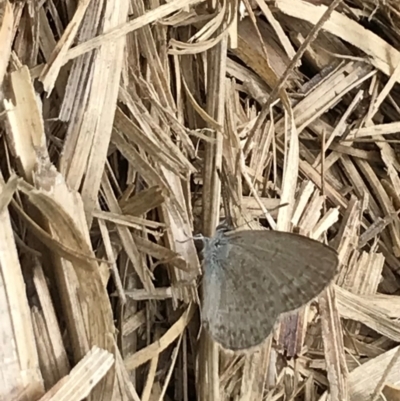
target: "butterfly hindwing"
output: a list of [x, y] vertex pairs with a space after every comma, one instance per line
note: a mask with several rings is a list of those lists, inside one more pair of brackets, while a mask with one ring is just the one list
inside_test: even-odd
[[[223, 261], [214, 266], [214, 271], [203, 278], [203, 291], [205, 301], [203, 305], [202, 316], [203, 322], [213, 338], [225, 348], [233, 350], [242, 350], [262, 343], [268, 336], [278, 315], [274, 312], [276, 308], [273, 301], [267, 302], [269, 284], [267, 276], [260, 277], [256, 280], [245, 267], [249, 261], [244, 253], [235, 254], [234, 261], [230, 259]], [[235, 253], [235, 248], [230, 251]]]

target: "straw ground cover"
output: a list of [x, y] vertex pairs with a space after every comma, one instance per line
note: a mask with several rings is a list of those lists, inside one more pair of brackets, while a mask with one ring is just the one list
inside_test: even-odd
[[[263, 1], [142, 0], [18, 1], [0, 0], [0, 270], [1, 323], [0, 328], [0, 400], [247, 400], [400, 400], [400, 301], [399, 294], [400, 248], [400, 159], [399, 155], [400, 109], [400, 6], [396, 0], [313, 1], [293, 0]], [[280, 321], [272, 336], [255, 352], [238, 355], [222, 351], [200, 328], [201, 263], [192, 233], [210, 236], [227, 211], [237, 226], [294, 231], [329, 244], [338, 251], [341, 264], [338, 278], [315, 302]]]

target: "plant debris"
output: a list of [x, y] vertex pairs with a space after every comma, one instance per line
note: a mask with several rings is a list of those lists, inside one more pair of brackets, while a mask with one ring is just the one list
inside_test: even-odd
[[[211, 2], [196, 0], [146, 1], [142, 0], [56, 1], [0, 0], [0, 235], [1, 359], [0, 400], [95, 400], [306, 400], [354, 401], [399, 399], [400, 389], [400, 217], [400, 3], [396, 0], [307, 0], [223, 0]], [[224, 352], [201, 328], [199, 310], [202, 267], [194, 234], [212, 235], [222, 218], [230, 218], [237, 227], [293, 231], [326, 243], [338, 251], [341, 267], [335, 282], [315, 301], [279, 321], [272, 336], [256, 351], [240, 355]]]

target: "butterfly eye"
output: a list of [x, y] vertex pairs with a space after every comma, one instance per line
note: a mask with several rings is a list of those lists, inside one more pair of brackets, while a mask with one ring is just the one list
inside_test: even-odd
[[215, 247], [217, 248], [221, 248], [223, 244], [223, 242], [219, 240], [215, 242]]

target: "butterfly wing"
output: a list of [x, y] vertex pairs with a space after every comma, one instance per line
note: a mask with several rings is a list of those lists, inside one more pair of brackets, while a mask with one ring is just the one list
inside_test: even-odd
[[337, 272], [338, 262], [337, 253], [332, 249], [318, 242], [305, 237], [290, 233], [273, 231], [242, 231], [227, 234], [225, 243], [214, 250], [214, 254], [206, 256], [203, 282], [204, 302], [202, 310], [202, 317], [204, 324], [213, 338], [225, 348], [235, 350], [250, 348], [263, 342], [269, 335], [278, 316], [282, 313], [297, 309], [318, 295], [330, 282]]
[[339, 262], [337, 252], [332, 248], [322, 243], [306, 237], [292, 233], [267, 230], [263, 231], [248, 231], [234, 232], [227, 234], [229, 241], [234, 250], [232, 256], [236, 253], [248, 252], [259, 262], [257, 265], [262, 276], [268, 275], [270, 287], [274, 289], [273, 293], [279, 300], [279, 314], [297, 309], [310, 301], [321, 293], [333, 279], [338, 272]]
[[278, 315], [275, 311], [279, 308], [275, 303], [275, 299], [266, 298], [270, 281], [263, 277], [255, 278], [247, 253], [237, 253], [234, 246], [230, 252], [235, 254], [235, 258], [222, 261], [214, 261], [212, 268], [203, 275], [203, 298], [202, 317], [203, 323], [213, 339], [227, 349], [238, 350], [246, 349], [262, 343], [268, 336]]

